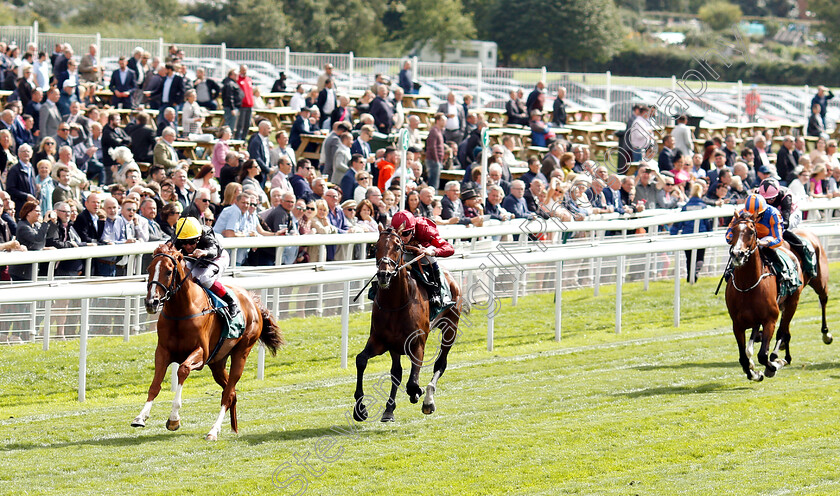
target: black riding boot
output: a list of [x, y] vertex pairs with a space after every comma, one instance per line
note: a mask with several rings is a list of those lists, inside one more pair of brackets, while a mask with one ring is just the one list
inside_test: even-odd
[[816, 255], [811, 245], [807, 243], [797, 234], [788, 230], [783, 233], [783, 239], [788, 242], [792, 249], [799, 255], [803, 262], [803, 271], [807, 273], [810, 277], [816, 277]]
[[236, 318], [240, 314], [240, 309], [238, 303], [234, 297], [229, 291], [221, 298], [228, 306], [228, 314], [232, 320]]

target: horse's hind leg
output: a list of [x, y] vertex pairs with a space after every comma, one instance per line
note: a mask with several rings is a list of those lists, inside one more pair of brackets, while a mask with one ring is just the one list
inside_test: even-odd
[[[228, 379], [229, 381], [228, 374], [226, 369], [227, 359], [223, 360], [218, 360], [209, 365], [214, 379], [222, 388], [223, 390], [227, 387]], [[237, 427], [235, 424], [235, 405], [233, 406], [231, 417], [231, 424], [232, 430], [236, 431]]]
[[[791, 336], [790, 327], [790, 323], [797, 308], [799, 299], [801, 292], [795, 295], [791, 295], [784, 303], [780, 317], [780, 321], [777, 333], [776, 347], [769, 357], [770, 365], [777, 370], [792, 362], [792, 358], [790, 352], [790, 342]], [[785, 349], [785, 359], [778, 358], [778, 350]]]
[[169, 365], [170, 355], [169, 351], [158, 345], [155, 352], [155, 370], [152, 382], [148, 391], [147, 400], [139, 415], [130, 423], [131, 427], [145, 427], [145, 422], [149, 417], [153, 402], [159, 393], [161, 388], [162, 383]]
[[439, 355], [434, 363], [433, 372], [433, 376], [426, 389], [426, 394], [421, 409], [424, 414], [431, 414], [435, 412], [436, 408], [434, 398], [437, 382], [443, 374], [447, 366], [447, 360], [448, 354], [457, 337], [457, 328], [459, 319], [459, 315], [455, 309], [451, 309], [443, 321], [439, 323], [441, 331], [441, 347]]
[[394, 411], [396, 407], [396, 397], [402, 378], [402, 369], [400, 361], [401, 354], [393, 351], [391, 352], [392, 364], [390, 374], [391, 390], [387, 401], [385, 410], [381, 417], [381, 422], [394, 422], [395, 420]]
[[822, 324], [821, 329], [823, 342], [830, 345], [833, 341], [833, 337], [827, 325], [826, 312], [828, 297], [828, 275], [826, 270], [827, 264], [824, 266], [821, 262], [818, 268], [819, 274], [808, 283], [814, 290], [817, 293], [821, 307]]
[[234, 432], [238, 434], [238, 427], [235, 407], [237, 400], [235, 388], [244, 370], [245, 363], [252, 344], [248, 348], [236, 346], [230, 356], [230, 370], [227, 382], [222, 393], [220, 412], [215, 422], [206, 436], [207, 440], [214, 441], [218, 439], [225, 413], [229, 411], [231, 416], [231, 427]]
[[173, 431], [177, 430], [180, 426], [180, 418], [179, 411], [182, 405], [181, 396], [183, 385], [190, 372], [203, 366], [203, 349], [199, 347], [191, 353], [183, 363], [178, 367], [178, 384], [176, 388], [175, 395], [172, 406], [172, 410], [169, 418], [166, 423], [166, 429]]

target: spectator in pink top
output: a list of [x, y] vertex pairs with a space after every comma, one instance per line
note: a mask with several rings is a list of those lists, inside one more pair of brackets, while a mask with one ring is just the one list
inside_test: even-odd
[[227, 154], [230, 149], [228, 142], [232, 137], [232, 130], [227, 126], [223, 126], [219, 131], [218, 140], [214, 146], [211, 158], [211, 164], [213, 165], [215, 178], [218, 178], [221, 170], [224, 166], [226, 162], [226, 158]]
[[236, 139], [242, 140], [246, 139], [251, 121], [252, 109], [254, 105], [253, 81], [247, 75], [247, 66], [243, 64], [240, 67], [237, 82], [241, 90], [243, 95], [241, 104], [239, 108], [239, 114], [236, 123], [235, 135]]

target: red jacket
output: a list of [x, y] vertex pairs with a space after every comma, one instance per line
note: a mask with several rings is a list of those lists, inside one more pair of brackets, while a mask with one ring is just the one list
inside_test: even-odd
[[243, 108], [250, 108], [254, 106], [253, 86], [251, 78], [247, 77], [243, 77], [239, 76], [237, 79], [237, 83], [243, 92], [243, 96], [241, 106]]
[[415, 232], [414, 239], [424, 247], [434, 246], [436, 249], [435, 257], [448, 257], [454, 254], [454, 247], [447, 241], [440, 237], [436, 224], [431, 219], [419, 217], [416, 220]]

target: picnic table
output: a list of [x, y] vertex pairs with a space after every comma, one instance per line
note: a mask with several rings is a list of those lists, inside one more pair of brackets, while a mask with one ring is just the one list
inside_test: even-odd
[[[567, 122], [603, 122], [607, 120], [607, 110], [601, 110], [589, 108], [571, 108], [567, 110]], [[549, 114], [553, 113], [550, 110]]]
[[[431, 95], [405, 94], [403, 96], [403, 107], [407, 109], [410, 108], [430, 108], [430, 101]], [[422, 106], [417, 104], [421, 102], [425, 102]]]
[[271, 122], [273, 127], [278, 130], [284, 127], [291, 127], [297, 114], [291, 107], [282, 107], [254, 109], [254, 113], [258, 117], [266, 118]]
[[[301, 142], [294, 155], [299, 159], [304, 158], [319, 160], [321, 148], [326, 137], [326, 134], [303, 134], [301, 137]], [[306, 151], [307, 147], [310, 143], [317, 145], [316, 149], [313, 151]]]
[[426, 125], [427, 127], [433, 124], [432, 120], [434, 115], [437, 111], [427, 108], [404, 108], [406, 116], [416, 115], [420, 119], [421, 123]]
[[602, 125], [576, 123], [578, 124], [570, 124], [564, 129], [568, 129], [570, 137], [573, 142], [578, 140], [591, 147], [597, 142], [604, 142], [609, 141], [608, 136], [612, 134], [612, 130], [611, 127]]
[[488, 124], [496, 125], [499, 127], [503, 127], [506, 122], [506, 111], [503, 109], [486, 108], [482, 108], [475, 111], [484, 115], [485, 119]]
[[[206, 157], [211, 154], [215, 146], [219, 140], [215, 139], [210, 141], [199, 141], [195, 142], [196, 146], [204, 149], [205, 151], [204, 156]], [[229, 147], [237, 151], [241, 151], [247, 144], [245, 140], [239, 140], [231, 139], [227, 141]]]
[[198, 145], [198, 143], [193, 141], [183, 141], [177, 140], [172, 143], [173, 148], [177, 151], [181, 151], [185, 157], [189, 160], [197, 160], [197, 156], [195, 152]]
[[261, 95], [265, 102], [268, 104], [269, 101], [273, 101], [274, 106], [279, 106], [284, 107], [288, 105], [295, 92], [268, 92]]

